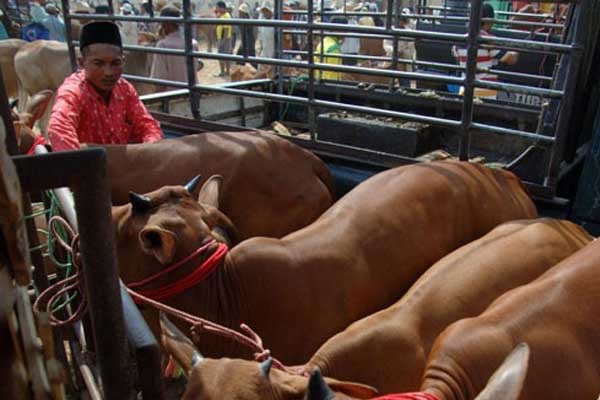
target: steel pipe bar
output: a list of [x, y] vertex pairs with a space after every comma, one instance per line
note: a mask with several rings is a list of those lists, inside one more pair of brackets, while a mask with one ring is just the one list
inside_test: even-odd
[[474, 0], [471, 4], [470, 18], [467, 47], [468, 47], [465, 77], [464, 82], [464, 95], [461, 120], [461, 124], [459, 146], [459, 160], [464, 161], [469, 161], [469, 152], [471, 133], [471, 126], [473, 115], [473, 100], [477, 67], [478, 45], [478, 37], [480, 33], [483, 4], [483, 0]]
[[[308, 122], [311, 140], [314, 141], [316, 138], [316, 123], [315, 112], [312, 104], [315, 98], [315, 78], [313, 73], [309, 73], [308, 78], [307, 98], [308, 106]], [[314, 0], [307, 0], [307, 7], [309, 11], [307, 18], [307, 24], [310, 28], [308, 29], [307, 40], [308, 58], [309, 62], [314, 62], [314, 34], [313, 30], [314, 20], [314, 16], [313, 12], [314, 6]]]
[[[560, 105], [560, 111], [555, 129], [555, 145], [552, 149], [550, 156], [550, 160], [547, 174], [544, 185], [556, 188], [561, 163], [564, 159], [568, 131], [568, 127], [573, 112], [573, 108], [583, 55], [581, 51], [574, 51], [568, 60], [568, 65], [565, 72], [567, 79], [564, 90], [565, 95]], [[582, 0], [580, 7], [577, 8], [573, 21], [574, 25], [574, 30], [572, 33], [572, 41], [577, 49], [582, 49], [586, 42], [589, 35], [593, 19], [598, 16], [591, 12], [593, 8], [592, 0]]]
[[[497, 75], [534, 80], [551, 82], [553, 78], [549, 76], [541, 75], [537, 75], [508, 71], [493, 69], [478, 68], [476, 72], [481, 72], [492, 73]], [[455, 64], [440, 63], [414, 60], [409, 59], [397, 58], [397, 62], [401, 64], [406, 64], [427, 67], [446, 69], [454, 71], [465, 71], [465, 68]], [[330, 57], [350, 59], [392, 62], [393, 58], [394, 57], [357, 55], [348, 55], [344, 54], [340, 55], [333, 54], [328, 56]], [[285, 50], [283, 54], [300, 55], [306, 55], [307, 51], [291, 50]]]
[[499, 90], [516, 93], [537, 95], [542, 97], [553, 98], [561, 98], [564, 96], [564, 92], [559, 90], [547, 89], [500, 82], [496, 82], [481, 80], [474, 80], [475, 87], [484, 88], [495, 90]]
[[509, 47], [516, 49], [527, 50], [544, 50], [564, 54], [571, 52], [575, 48], [571, 45], [568, 45], [556, 43], [543, 42], [508, 38], [496, 36], [491, 37], [489, 36], [480, 36], [478, 39], [479, 44], [484, 45], [495, 45], [508, 48]]
[[[62, 7], [64, 15], [65, 32], [65, 36], [69, 42], [72, 37], [73, 33], [72, 32], [71, 16], [69, 6], [69, 0], [61, 0]], [[68, 46], [69, 57], [70, 59], [71, 69], [73, 72], [77, 70], [77, 59], [74, 46]]]
[[470, 128], [474, 129], [496, 133], [509, 136], [515, 136], [523, 138], [550, 144], [555, 142], [555, 139], [552, 137], [538, 134], [530, 132], [522, 131], [501, 127], [478, 123], [473, 122]]
[[[227, 24], [234, 25], [271, 26], [285, 28], [296, 27], [317, 30], [380, 34], [391, 37], [397, 35], [402, 37], [441, 40], [464, 44], [468, 35], [427, 31], [398, 29], [396, 28], [390, 29], [375, 27], [326, 23], [315, 23], [274, 20], [232, 19]], [[479, 37], [480, 44], [494, 44], [502, 46], [510, 46], [526, 50], [546, 50], [565, 54], [571, 50], [571, 46], [567, 45], [526, 40], [505, 38], [497, 36], [493, 37]], [[153, 18], [147, 17], [113, 16], [101, 14], [69, 14], [70, 18], [77, 19], [139, 21], [137, 22], [149, 21], [158, 22], [162, 21], [183, 22], [182, 18], [161, 17]], [[190, 18], [189, 23], [194, 24], [207, 24], [212, 25], [223, 24], [219, 18]]]
[[[115, 257], [114, 234], [111, 219], [110, 191], [105, 169], [106, 163], [105, 150], [96, 148], [69, 152], [65, 152], [36, 156], [18, 156], [13, 158], [18, 171], [23, 191], [36, 192], [55, 187], [72, 186], [75, 192], [77, 218], [80, 224], [81, 251], [83, 264], [83, 273], [88, 299], [100, 374], [102, 380], [105, 399], [130, 399], [133, 392], [132, 386], [125, 330]], [[65, 170], [71, 170], [72, 174], [65, 174]]]
[[[187, 77], [188, 89], [190, 89], [196, 84], [196, 75], [195, 60], [192, 54], [193, 48], [191, 26], [189, 22], [191, 14], [191, 5], [190, 0], [183, 0], [182, 6], [183, 8], [184, 32], [186, 69]], [[199, 94], [190, 91], [190, 106], [191, 112], [195, 119], [200, 119], [200, 103]]]

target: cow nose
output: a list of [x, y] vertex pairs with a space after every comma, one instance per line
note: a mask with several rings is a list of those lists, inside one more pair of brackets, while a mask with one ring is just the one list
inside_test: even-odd
[[176, 244], [176, 238], [174, 233], [157, 226], [146, 226], [139, 234], [139, 239], [141, 243], [142, 251], [155, 257], [161, 264], [165, 265], [172, 262], [174, 256]]

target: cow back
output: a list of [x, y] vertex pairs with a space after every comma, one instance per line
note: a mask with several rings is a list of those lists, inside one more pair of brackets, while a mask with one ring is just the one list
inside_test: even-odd
[[239, 244], [230, 255], [235, 262], [235, 279], [243, 283], [244, 306], [251, 310], [247, 321], [257, 328], [274, 352], [289, 362], [304, 362], [329, 338], [346, 328], [351, 323], [389, 306], [396, 302], [431, 265], [455, 249], [482, 236], [499, 224], [511, 220], [536, 217], [536, 210], [517, 177], [508, 172], [468, 163], [441, 162], [396, 168], [379, 174], [362, 183], [336, 203], [314, 223], [277, 241], [254, 239]]
[[417, 391], [419, 388], [427, 356], [435, 339], [444, 328], [459, 319], [478, 315], [499, 296], [511, 289], [530, 282], [560, 261], [589, 243], [592, 238], [582, 229], [571, 222], [549, 219], [515, 221], [501, 225], [483, 237], [464, 246], [446, 256], [432, 266], [410, 289], [399, 301], [389, 308], [356, 322], [344, 331], [327, 341], [319, 350], [307, 365], [307, 371], [319, 366], [325, 375], [344, 380], [364, 383], [374, 386], [382, 393]]
[[[594, 241], [570, 257], [562, 261], [534, 282], [506, 293], [495, 302], [479, 317], [463, 320], [451, 325], [437, 340], [429, 360], [423, 388], [437, 387], [442, 392], [449, 392], [448, 386], [458, 384], [471, 389], [476, 393], [484, 387], [486, 381], [494, 370], [518, 343], [526, 342], [531, 350], [529, 367], [521, 399], [596, 399], [600, 390], [600, 351], [597, 343], [600, 332], [600, 311], [597, 300], [600, 293], [600, 241]], [[439, 380], [442, 370], [446, 371], [446, 378]]]
[[180, 185], [199, 174], [205, 180], [214, 174], [222, 175], [224, 179], [220, 200], [220, 208], [236, 224], [241, 240], [254, 236], [279, 237], [308, 225], [330, 206], [333, 200], [333, 191], [330, 173], [324, 163], [311, 153], [275, 135], [264, 132], [212, 132], [165, 140], [156, 143], [121, 146], [117, 145], [105, 146], [108, 160], [108, 173], [111, 183], [113, 204], [127, 203], [129, 191], [145, 193], [166, 185]]

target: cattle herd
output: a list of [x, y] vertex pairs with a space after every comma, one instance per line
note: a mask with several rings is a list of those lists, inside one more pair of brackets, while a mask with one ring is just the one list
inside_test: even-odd
[[[112, 192], [117, 255], [123, 282], [173, 307], [234, 329], [246, 323], [260, 335], [274, 359], [254, 361], [255, 354], [235, 341], [198, 330], [192, 341], [183, 333], [190, 327], [145, 307], [143, 313], [165, 349], [181, 365], [189, 380], [184, 399], [438, 399], [596, 399], [600, 393], [600, 318], [596, 305], [600, 294], [600, 243], [573, 222], [538, 217], [536, 208], [518, 177], [507, 171], [467, 162], [437, 161], [394, 168], [371, 177], [336, 202], [333, 181], [327, 166], [311, 152], [267, 132], [217, 132], [196, 134], [149, 144], [105, 146]], [[50, 101], [51, 91], [36, 95], [15, 124], [19, 136], [29, 137], [32, 125]]]
[[[218, 251], [220, 241], [230, 248], [211, 271], [188, 289], [159, 297], [166, 304], [234, 329], [245, 323], [259, 333], [271, 354], [288, 367], [273, 363], [273, 359], [254, 361], [252, 352], [233, 340], [197, 331], [191, 340], [182, 332], [189, 327], [146, 308], [145, 315], [169, 354], [177, 360], [190, 380], [183, 399], [483, 399], [596, 399], [600, 391], [600, 328], [594, 308], [600, 293], [599, 259], [600, 245], [582, 228], [569, 221], [538, 217], [535, 207], [518, 178], [509, 172], [476, 164], [451, 161], [435, 162], [394, 168], [370, 178], [333, 204], [331, 179], [324, 165], [310, 153], [262, 133], [199, 135], [164, 143], [161, 152], [186, 153], [180, 146], [238, 151], [234, 157], [210, 167], [199, 163], [175, 174], [178, 180], [202, 171], [203, 185], [168, 186], [143, 194], [131, 194], [128, 202], [113, 209], [121, 277], [129, 284], [161, 276], [144, 284], [148, 293], [156, 293], [187, 276]], [[148, 164], [149, 185], [173, 184]], [[113, 194], [144, 179], [133, 174], [129, 182], [114, 180]], [[109, 156], [126, 163], [122, 149], [108, 147]], [[183, 265], [176, 273], [159, 274], [181, 260]], [[265, 152], [274, 153], [275, 172]], [[199, 248], [209, 249], [194, 258], [188, 257]]]

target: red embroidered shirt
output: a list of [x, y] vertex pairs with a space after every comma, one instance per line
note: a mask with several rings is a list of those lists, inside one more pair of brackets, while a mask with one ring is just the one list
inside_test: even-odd
[[159, 141], [163, 135], [159, 124], [149, 113], [139, 98], [133, 86], [123, 78], [119, 79], [112, 91], [109, 103], [105, 102], [101, 96], [85, 78], [84, 71], [80, 71], [68, 76], [58, 90], [48, 126], [49, 137], [54, 151], [59, 151], [80, 149], [80, 143], [113, 144], [122, 144]]

